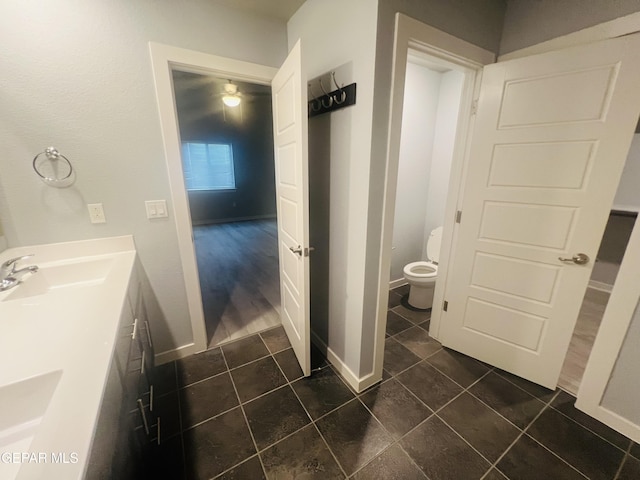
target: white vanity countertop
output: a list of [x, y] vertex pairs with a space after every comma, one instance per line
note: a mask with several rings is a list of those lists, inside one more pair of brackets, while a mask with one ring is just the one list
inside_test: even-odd
[[[89, 458], [91, 441], [114, 348], [120, 316], [127, 297], [127, 290], [136, 255], [133, 237], [127, 236], [112, 238], [13, 248], [0, 253], [0, 263], [10, 258], [34, 253], [34, 257], [19, 263], [18, 268], [28, 265], [37, 265], [42, 269], [13, 290], [0, 293], [0, 388], [28, 378], [56, 371], [62, 372], [59, 382], [28, 451], [39, 455], [38, 460], [20, 460], [21, 465], [16, 478], [21, 480], [50, 479], [82, 479]], [[25, 287], [49, 268], [71, 262], [96, 261], [109, 265], [108, 273], [100, 283], [53, 289], [46, 293], [8, 301], [6, 297], [19, 288]], [[16, 466], [7, 465], [8, 459], [0, 443], [0, 454], [5, 454], [4, 460], [0, 455], [0, 476]], [[52, 455], [66, 459], [69, 463], [53, 463]]]

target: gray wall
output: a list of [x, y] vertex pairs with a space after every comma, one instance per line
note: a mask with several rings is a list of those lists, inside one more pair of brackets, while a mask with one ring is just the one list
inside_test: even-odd
[[640, 134], [636, 133], [633, 138], [622, 175], [616, 194], [614, 201], [614, 209], [626, 210], [640, 212]]
[[254, 85], [236, 81], [242, 100], [241, 105], [234, 108], [223, 107], [221, 96], [226, 79], [219, 80], [197, 74], [175, 71], [173, 75], [181, 142], [220, 143], [230, 143], [232, 147], [236, 188], [228, 191], [188, 191], [189, 205], [193, 225], [263, 217], [276, 217], [275, 174], [273, 140], [271, 94], [270, 86]]
[[640, 385], [638, 378], [638, 367], [640, 363], [640, 348], [638, 348], [638, 339], [640, 339], [640, 306], [637, 306], [611, 377], [602, 400], [602, 406], [640, 426]]
[[[280, 66], [287, 53], [285, 22], [264, 19], [214, 4], [207, 0], [180, 2], [148, 0], [24, 0], [19, 2], [0, 2], [0, 56], [2, 63], [0, 70], [0, 144], [4, 150], [0, 158], [0, 216], [10, 246], [36, 244], [133, 234], [142, 263], [157, 297], [163, 318], [152, 318], [157, 354], [193, 342], [172, 206], [168, 201], [169, 218], [150, 221], [146, 218], [144, 200], [171, 199], [148, 46], [151, 41], [272, 66]], [[31, 158], [49, 145], [54, 145], [73, 162], [77, 172], [77, 182], [68, 189], [54, 189], [43, 184], [31, 169]], [[107, 224], [93, 225], [89, 222], [86, 204], [103, 202]]]
[[610, 215], [605, 229], [591, 276], [591, 280], [613, 286], [615, 281], [627, 247], [636, 219], [636, 214], [632, 212], [617, 212], [613, 211]]
[[508, 0], [504, 25], [500, 42], [500, 55], [529, 46], [623, 16], [640, 11], [640, 2], [635, 0]]
[[7, 247], [6, 237], [5, 237], [4, 233], [1, 222], [0, 225], [0, 253], [6, 249]]
[[[324, 244], [313, 245], [318, 249], [313, 256], [325, 255], [328, 261], [324, 269], [328, 277], [327, 291], [328, 305], [325, 318], [317, 316], [313, 331], [357, 378], [361, 376], [363, 286], [368, 193], [367, 181], [371, 154], [371, 123], [373, 100], [377, 8], [375, 0], [307, 0], [288, 23], [288, 41], [291, 48], [300, 37], [302, 41], [303, 68], [309, 80], [344, 65], [338, 82], [346, 84], [357, 82], [357, 104], [309, 121], [310, 147], [310, 161], [322, 160], [322, 182], [328, 181], [329, 190], [322, 187], [312, 193], [316, 207], [322, 204], [327, 211], [319, 217], [320, 222], [327, 225], [329, 233], [319, 237]], [[322, 227], [310, 224], [310, 231], [318, 233]], [[314, 224], [319, 220], [312, 215], [309, 222]], [[310, 184], [315, 183], [316, 177], [310, 176]], [[316, 172], [310, 166], [310, 173]]]

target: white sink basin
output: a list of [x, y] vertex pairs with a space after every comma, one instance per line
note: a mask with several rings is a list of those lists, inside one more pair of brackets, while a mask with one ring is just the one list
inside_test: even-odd
[[113, 258], [101, 258], [47, 266], [42, 266], [37, 273], [27, 275], [19, 285], [11, 289], [8, 295], [1, 300], [8, 301], [22, 299], [38, 295], [42, 295], [56, 289], [83, 286], [97, 285], [103, 283], [109, 272], [113, 262]]
[[[33, 439], [37, 434], [40, 424], [62, 375], [62, 371], [58, 370], [0, 387], [0, 452], [27, 453]], [[4, 462], [0, 463], [0, 479], [13, 479], [17, 474], [22, 462]]]

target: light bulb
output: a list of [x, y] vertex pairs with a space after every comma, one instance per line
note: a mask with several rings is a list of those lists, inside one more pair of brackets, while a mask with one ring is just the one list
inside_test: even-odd
[[240, 104], [241, 100], [239, 96], [235, 95], [224, 95], [222, 98], [224, 104], [229, 107], [236, 107]]

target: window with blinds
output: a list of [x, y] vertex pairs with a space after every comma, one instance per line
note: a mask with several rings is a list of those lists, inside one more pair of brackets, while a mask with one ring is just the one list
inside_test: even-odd
[[183, 171], [187, 190], [231, 190], [236, 188], [235, 181], [232, 148], [231, 144], [182, 143], [182, 151]]

